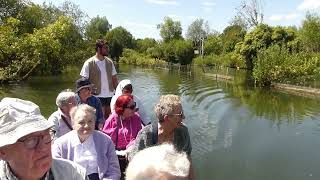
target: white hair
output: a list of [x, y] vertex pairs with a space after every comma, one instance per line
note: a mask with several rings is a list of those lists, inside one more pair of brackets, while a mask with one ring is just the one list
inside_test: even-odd
[[126, 171], [126, 180], [138, 180], [143, 179], [156, 180], [165, 177], [187, 178], [189, 174], [190, 166], [190, 162], [185, 152], [177, 152], [172, 144], [164, 144], [148, 148], [147, 148], [138, 152], [133, 158], [130, 162]]
[[69, 89], [67, 89], [62, 91], [58, 94], [58, 95], [56, 99], [56, 105], [60, 108], [61, 108], [69, 103], [69, 99], [72, 98], [76, 98], [76, 94]]
[[74, 118], [76, 118], [76, 114], [81, 113], [83, 113], [89, 117], [87, 118], [90, 118], [95, 121], [96, 119], [96, 109], [92, 107], [87, 104], [82, 104], [78, 105], [78, 106], [71, 109], [70, 114], [72, 121], [73, 124], [75, 122], [79, 120]]

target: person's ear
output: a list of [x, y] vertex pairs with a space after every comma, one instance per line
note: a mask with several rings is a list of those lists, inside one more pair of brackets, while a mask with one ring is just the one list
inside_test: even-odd
[[169, 115], [164, 115], [164, 121], [162, 122], [167, 122], [169, 119]]
[[6, 161], [7, 159], [7, 153], [5, 149], [7, 148], [4, 147], [0, 147], [0, 160], [2, 160]]

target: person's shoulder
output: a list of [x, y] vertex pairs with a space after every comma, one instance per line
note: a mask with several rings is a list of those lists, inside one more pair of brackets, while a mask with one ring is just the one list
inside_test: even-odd
[[93, 133], [93, 137], [96, 138], [102, 139], [104, 141], [111, 142], [112, 141], [110, 137], [106, 134], [100, 131], [94, 130]]
[[[84, 168], [72, 161], [60, 158], [53, 158], [52, 163], [51, 169], [52, 169], [54, 176], [67, 177], [64, 179], [70, 178], [70, 179], [78, 177], [82, 177], [84, 180], [86, 176], [86, 171]], [[56, 174], [59, 173], [59, 175]]]
[[65, 144], [65, 143], [73, 140], [73, 137], [76, 132], [77, 131], [73, 130], [61, 136], [54, 141], [54, 143], [61, 144]]

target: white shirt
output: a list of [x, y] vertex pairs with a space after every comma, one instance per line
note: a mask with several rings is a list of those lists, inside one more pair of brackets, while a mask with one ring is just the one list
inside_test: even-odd
[[[96, 56], [95, 56], [93, 57], [92, 57], [97, 65], [100, 71], [101, 89], [100, 94], [96, 95], [96, 97], [111, 97], [114, 95], [114, 91], [111, 92], [109, 89], [109, 85], [107, 76], [106, 69], [105, 60], [102, 60], [102, 61], [96, 58]], [[89, 78], [89, 62], [91, 59], [90, 57], [84, 64], [81, 70], [80, 75], [84, 77]], [[116, 75], [117, 73], [113, 63], [112, 64], [112, 73], [111, 71], [112, 76]]]
[[96, 149], [95, 151], [95, 146], [92, 134], [87, 138], [89, 139], [85, 140], [82, 144], [79, 139], [79, 138], [74, 139], [77, 145], [75, 146], [74, 153], [74, 162], [75, 162], [81, 166], [86, 169], [86, 174], [88, 175], [94, 173], [98, 173], [97, 154]]

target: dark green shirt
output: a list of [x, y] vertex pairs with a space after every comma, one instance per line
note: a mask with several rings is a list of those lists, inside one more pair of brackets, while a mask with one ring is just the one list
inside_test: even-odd
[[[173, 144], [175, 147], [177, 151], [182, 151], [186, 152], [190, 157], [192, 149], [188, 128], [184, 125], [183, 125], [174, 130], [174, 135]], [[131, 158], [139, 151], [155, 145], [152, 142], [152, 124], [146, 126], [141, 129], [136, 138], [133, 149], [132, 150], [129, 155], [129, 159], [133, 159]]]

